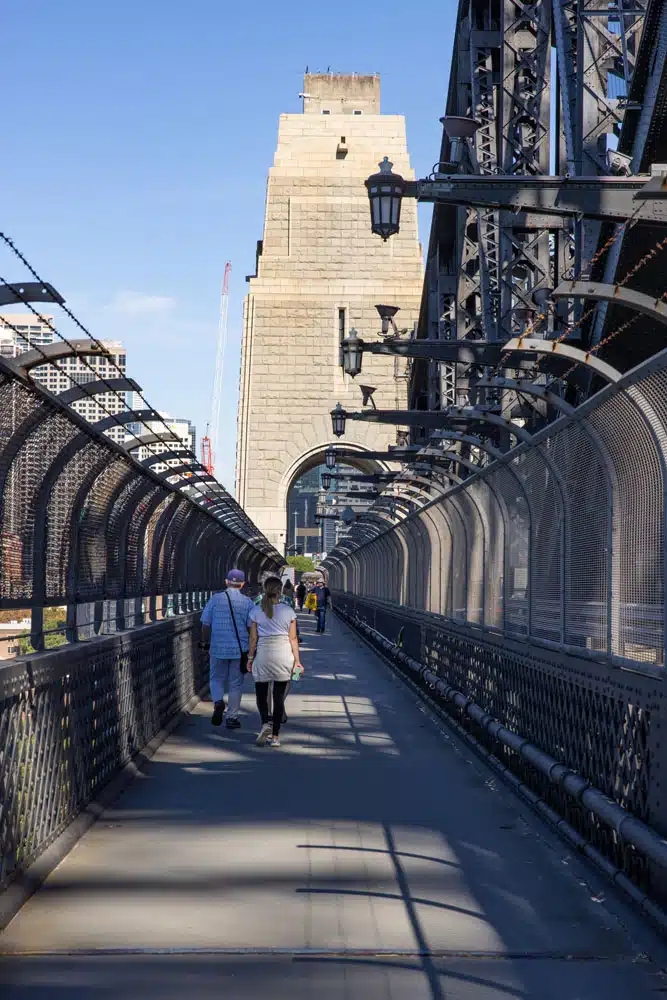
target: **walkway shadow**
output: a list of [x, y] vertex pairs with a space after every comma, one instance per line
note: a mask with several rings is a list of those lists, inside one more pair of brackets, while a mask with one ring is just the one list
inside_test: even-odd
[[[440, 733], [402, 683], [344, 627], [330, 618], [331, 635], [307, 637], [306, 677], [290, 694], [282, 749], [255, 747], [251, 694], [244, 695], [243, 729], [235, 733], [210, 727], [210, 705], [202, 703], [157, 754], [141, 777], [104, 816], [0, 938], [3, 950], [110, 949], [144, 951], [125, 966], [108, 957], [7, 959], [2, 975], [13, 986], [7, 1000], [65, 996], [72, 1000], [91, 995], [141, 997], [192, 997], [227, 996], [343, 997], [463, 1000], [519, 997], [534, 1000], [649, 998], [645, 980], [654, 968], [634, 963], [638, 951], [618, 921], [577, 876], [577, 863], [549, 841], [541, 827], [454, 739]], [[155, 957], [156, 948], [187, 951], [187, 955]]]

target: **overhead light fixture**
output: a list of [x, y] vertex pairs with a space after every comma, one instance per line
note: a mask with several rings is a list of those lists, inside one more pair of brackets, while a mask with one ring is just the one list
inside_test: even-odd
[[328, 469], [332, 470], [336, 468], [336, 460], [337, 462], [336, 450], [331, 446], [326, 449], [325, 454], [325, 464]]
[[356, 377], [361, 372], [362, 364], [363, 345], [355, 328], [351, 328], [348, 337], [343, 340], [341, 346], [343, 359], [342, 364], [344, 372], [352, 377]]
[[346, 412], [339, 401], [331, 412], [332, 428], [334, 436], [340, 437], [344, 435], [347, 415]]
[[402, 199], [404, 195], [406, 182], [403, 177], [392, 172], [393, 165], [386, 155], [379, 165], [380, 172], [372, 175], [365, 181], [369, 197], [371, 217], [371, 228], [373, 233], [381, 236], [384, 241], [388, 241], [389, 237], [398, 233], [400, 228], [400, 218]]

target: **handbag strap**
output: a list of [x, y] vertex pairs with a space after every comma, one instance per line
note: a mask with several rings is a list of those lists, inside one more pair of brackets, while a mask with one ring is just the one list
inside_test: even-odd
[[233, 609], [231, 598], [228, 591], [225, 589], [225, 594], [227, 598], [229, 604], [230, 612], [235, 633], [240, 652], [243, 656], [243, 651]]

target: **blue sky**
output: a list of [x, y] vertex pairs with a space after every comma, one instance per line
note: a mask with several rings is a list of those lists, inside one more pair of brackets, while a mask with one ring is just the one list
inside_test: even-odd
[[[406, 114], [411, 158], [419, 176], [428, 172], [438, 155], [456, 7], [455, 0], [426, 0], [417, 7], [389, 0], [376, 4], [339, 0], [331, 4], [293, 0], [232, 5], [222, 0], [118, 0], [92, 3], [88, 0], [4, 0], [2, 90], [6, 98], [0, 224], [98, 337], [122, 339], [128, 350], [128, 368], [154, 407], [194, 420], [201, 435], [210, 410], [220, 286], [225, 260], [233, 262], [222, 428], [226, 434], [218, 453], [218, 474], [227, 487], [233, 488], [236, 402], [245, 275], [254, 271], [255, 244], [262, 234], [266, 176], [274, 152], [279, 113], [300, 111], [303, 69], [382, 74], [382, 111]], [[5, 253], [0, 256], [4, 279], [24, 278]]]

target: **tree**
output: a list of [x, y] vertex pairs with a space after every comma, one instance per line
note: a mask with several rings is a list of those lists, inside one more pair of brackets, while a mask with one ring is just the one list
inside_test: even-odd
[[[45, 633], [44, 644], [45, 649], [57, 648], [67, 642], [64, 632], [66, 624], [66, 609], [62, 607], [50, 607], [43, 610], [43, 628]], [[28, 637], [24, 637], [18, 640], [18, 649], [19, 655], [27, 655], [35, 652]]]
[[287, 564], [292, 567], [298, 572], [312, 572], [316, 568], [312, 558], [304, 556], [289, 556], [287, 559]]

